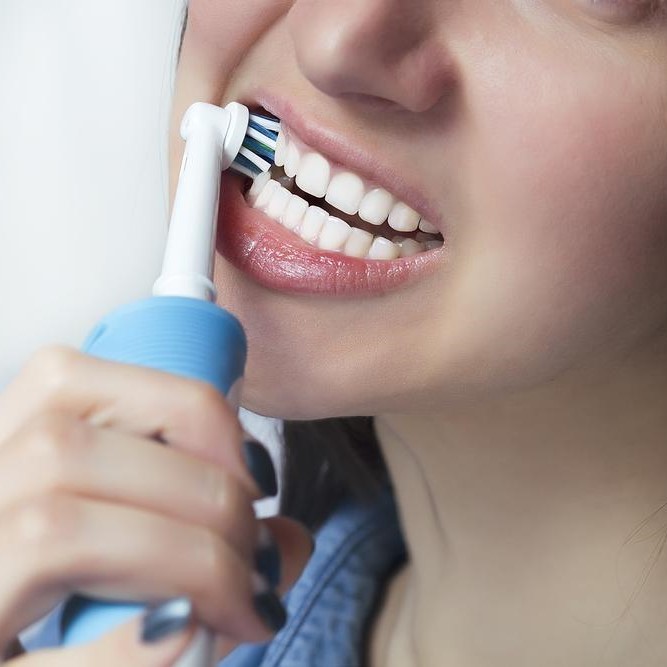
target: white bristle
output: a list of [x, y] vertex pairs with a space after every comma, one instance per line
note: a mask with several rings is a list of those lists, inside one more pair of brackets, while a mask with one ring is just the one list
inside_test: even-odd
[[233, 164], [233, 168], [236, 172], [244, 175], [252, 179], [256, 177], [257, 174], [253, 172], [249, 169], [235, 162]]
[[266, 171], [271, 167], [271, 163], [248, 149], [243, 147], [239, 150], [239, 154], [244, 156], [254, 164], [258, 166], [262, 171]]
[[259, 141], [267, 146], [275, 151], [277, 141], [271, 139], [253, 128], [249, 127], [246, 132], [246, 135], [255, 139]]
[[263, 127], [272, 131], [279, 132], [280, 130], [280, 121], [276, 120], [273, 120], [251, 114], [249, 118]]

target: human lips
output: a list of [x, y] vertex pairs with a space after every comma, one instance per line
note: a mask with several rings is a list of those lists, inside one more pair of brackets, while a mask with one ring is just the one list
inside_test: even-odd
[[[439, 230], [414, 208], [398, 198], [392, 175], [382, 168], [375, 169], [372, 161], [358, 151], [351, 153], [354, 167], [346, 162], [346, 146], [312, 125], [306, 132], [310, 143], [306, 143], [293, 127], [304, 124], [293, 113], [279, 143], [275, 161], [286, 170], [273, 168], [274, 181], [266, 174], [255, 181], [243, 200], [241, 183], [226, 173], [219, 228], [219, 249], [225, 257], [264, 286], [288, 292], [339, 295], [379, 294], [406, 285], [434, 271], [448, 254]], [[280, 105], [264, 101], [262, 105], [275, 113]], [[411, 202], [423, 199], [403, 187]], [[377, 171], [389, 188], [381, 186], [373, 171]], [[319, 141], [318, 150], [311, 146]]]

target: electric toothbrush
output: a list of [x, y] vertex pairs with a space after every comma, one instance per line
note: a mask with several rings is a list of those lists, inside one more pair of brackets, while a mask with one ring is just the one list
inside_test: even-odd
[[[241, 104], [231, 103], [224, 108], [204, 103], [194, 103], [185, 113], [179, 130], [186, 143], [171, 218], [161, 274], [153, 288], [153, 297], [124, 306], [111, 313], [96, 326], [83, 345], [83, 350], [97, 357], [146, 366], [209, 382], [237, 406], [246, 357], [246, 338], [239, 320], [215, 304], [216, 296], [213, 274], [221, 172], [229, 167], [252, 178], [272, 167], [279, 125], [276, 118], [252, 114]], [[78, 596], [68, 601], [63, 617], [63, 645], [74, 645], [92, 641], [144, 609], [136, 603], [103, 602]], [[214, 636], [207, 628], [200, 627], [176, 667], [215, 667]]]

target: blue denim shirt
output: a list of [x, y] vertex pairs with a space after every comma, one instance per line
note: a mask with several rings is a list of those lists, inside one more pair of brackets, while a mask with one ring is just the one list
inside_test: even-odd
[[[315, 550], [305, 570], [285, 599], [288, 616], [288, 623], [269, 644], [240, 646], [219, 663], [219, 667], [360, 667], [364, 662], [366, 632], [388, 577], [406, 559], [406, 552], [399, 526], [393, 496], [388, 490], [371, 504], [360, 504], [349, 501], [341, 505], [317, 533]], [[58, 644], [59, 614], [55, 611], [37, 634], [25, 643], [30, 650]]]

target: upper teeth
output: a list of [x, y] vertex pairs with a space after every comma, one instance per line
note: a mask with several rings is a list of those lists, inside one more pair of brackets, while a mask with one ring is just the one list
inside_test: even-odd
[[[367, 184], [356, 174], [331, 165], [323, 156], [295, 140], [290, 139], [281, 131], [278, 137], [275, 158], [276, 165], [284, 168], [286, 176], [276, 176], [280, 182], [272, 179], [269, 172], [262, 173], [254, 181], [246, 196], [248, 203], [295, 233], [307, 242], [323, 250], [338, 251], [350, 256], [378, 260], [409, 256], [442, 245], [438, 230], [407, 205], [394, 199], [386, 190]], [[388, 239], [350, 225], [338, 217], [331, 215], [320, 206], [311, 205], [302, 197], [291, 192], [294, 181], [301, 190], [316, 197], [322, 197], [332, 206], [349, 215], [358, 214], [361, 219], [375, 225], [382, 225], [385, 221], [397, 231], [410, 232], [420, 229], [416, 239], [401, 236]]]
[[402, 202], [395, 200], [392, 195], [385, 190], [366, 183], [356, 174], [341, 169], [333, 165], [323, 156], [292, 137], [288, 137], [282, 129], [278, 137], [274, 161], [277, 166], [282, 166], [288, 177], [295, 177], [297, 186], [305, 192], [317, 197], [324, 197], [325, 201], [346, 214], [358, 214], [361, 219], [375, 225], [382, 225], [386, 220], [391, 228], [401, 232], [412, 232], [419, 228], [428, 233], [438, 234], [439, 230], [429, 222], [420, 218], [418, 213]]

